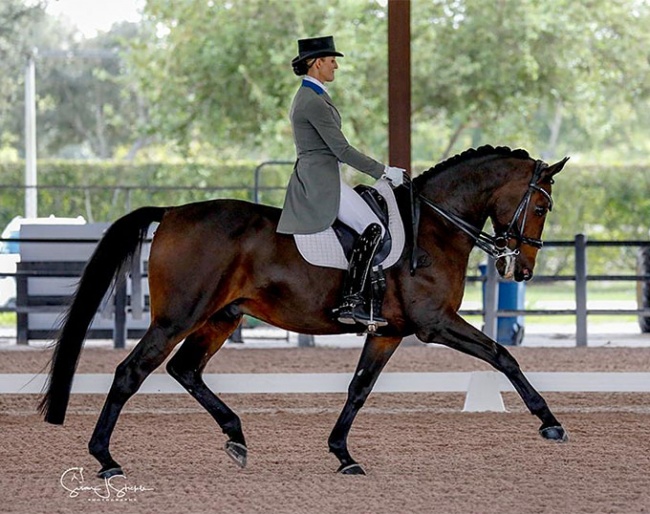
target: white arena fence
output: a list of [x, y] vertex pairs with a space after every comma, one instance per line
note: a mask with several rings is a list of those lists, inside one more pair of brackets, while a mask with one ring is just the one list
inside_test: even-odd
[[[486, 372], [390, 372], [381, 374], [374, 388], [373, 393], [418, 393], [447, 392], [466, 393], [463, 412], [505, 412], [501, 392], [514, 392], [513, 387], [503, 374], [486, 370]], [[221, 394], [289, 394], [346, 393], [352, 375], [347, 373], [274, 373], [230, 374], [204, 374], [205, 382], [212, 390]], [[640, 393], [650, 393], [650, 372], [530, 372], [525, 374], [539, 392]], [[46, 379], [45, 374], [0, 374], [0, 394], [39, 394], [43, 389]], [[113, 374], [80, 374], [75, 376], [72, 394], [107, 394], [113, 379]], [[138, 394], [181, 394], [186, 392], [171, 376], [165, 374], [152, 374], [143, 383]]]

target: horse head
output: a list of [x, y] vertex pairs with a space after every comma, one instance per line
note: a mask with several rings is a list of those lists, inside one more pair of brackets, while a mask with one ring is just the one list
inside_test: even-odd
[[[538, 250], [542, 247], [541, 237], [547, 213], [552, 209], [552, 191], [553, 177], [562, 170], [569, 157], [550, 166], [542, 161], [532, 159], [526, 151], [486, 145], [476, 149], [470, 149], [439, 164], [414, 179], [413, 183], [417, 192], [417, 199], [438, 214], [431, 223], [438, 224], [442, 221], [454, 227], [456, 233], [469, 237], [469, 242], [495, 258], [497, 270], [502, 277], [513, 278], [517, 281], [526, 281], [532, 278]], [[494, 235], [487, 234], [481, 229], [489, 218], [495, 231]], [[436, 244], [448, 246], [451, 236], [447, 235], [445, 241], [438, 240]]]
[[518, 282], [531, 280], [533, 275], [537, 254], [543, 243], [541, 238], [547, 214], [553, 208], [552, 191], [553, 177], [562, 170], [569, 158], [567, 157], [551, 166], [539, 160], [519, 160], [518, 173], [512, 173], [510, 179], [505, 181], [494, 193], [495, 203], [490, 216], [495, 232], [494, 242], [497, 253], [495, 254], [497, 271], [503, 278], [513, 278]]

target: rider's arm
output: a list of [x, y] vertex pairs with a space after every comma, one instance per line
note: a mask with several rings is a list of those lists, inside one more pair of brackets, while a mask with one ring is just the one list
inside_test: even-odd
[[309, 121], [338, 160], [349, 165], [358, 170], [378, 179], [384, 174], [385, 165], [367, 156], [356, 149], [348, 142], [338, 125], [332, 112], [333, 107], [329, 105], [322, 98], [314, 98], [309, 106]]

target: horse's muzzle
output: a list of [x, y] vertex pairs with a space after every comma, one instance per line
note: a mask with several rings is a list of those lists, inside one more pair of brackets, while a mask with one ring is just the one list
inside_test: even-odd
[[528, 268], [524, 268], [519, 272], [515, 272], [515, 280], [519, 282], [524, 281], [529, 281], [533, 276], [533, 271]]
[[495, 265], [498, 272], [501, 277], [508, 280], [514, 280], [518, 282], [529, 281], [533, 276], [533, 272], [529, 267], [523, 266], [519, 263], [517, 257], [514, 255], [508, 255], [497, 259]]

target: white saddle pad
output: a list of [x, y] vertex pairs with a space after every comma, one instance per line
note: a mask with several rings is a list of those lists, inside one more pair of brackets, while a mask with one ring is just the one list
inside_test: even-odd
[[[323, 231], [312, 234], [295, 234], [294, 237], [298, 250], [306, 261], [313, 265], [342, 269], [348, 269], [348, 261], [345, 256], [343, 249], [333, 229], [330, 227]], [[391, 235], [392, 243], [391, 251], [382, 263], [384, 270], [395, 264], [401, 256], [405, 242], [405, 235], [403, 225], [393, 190], [387, 180], [379, 179], [373, 186], [386, 200], [388, 208], [389, 220], [389, 225], [388, 229]]]

